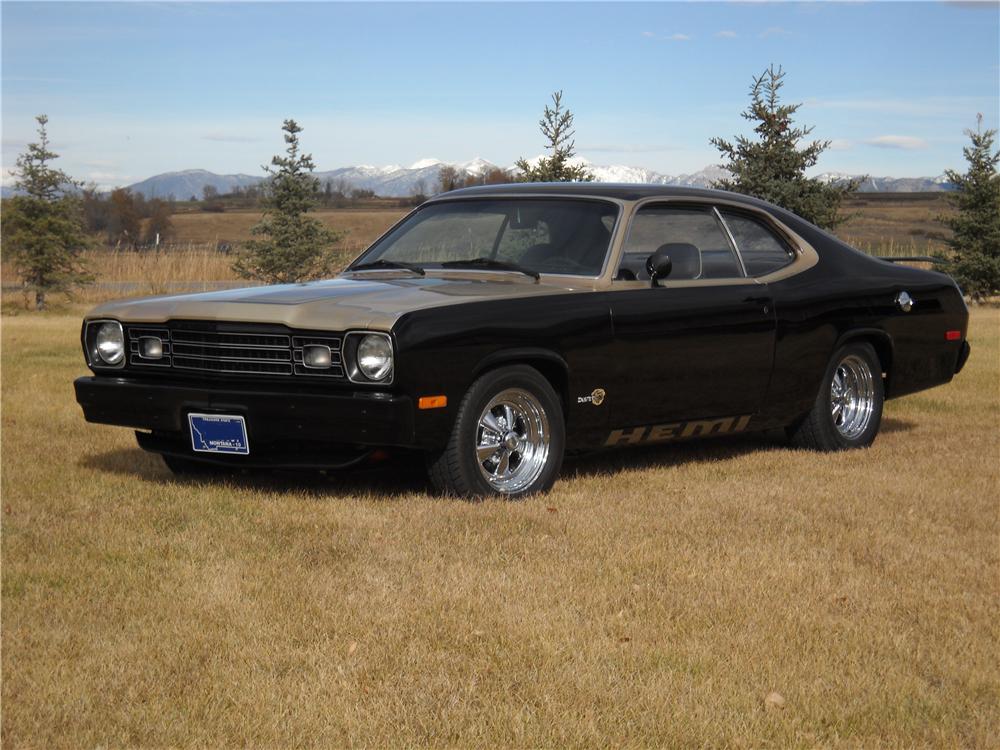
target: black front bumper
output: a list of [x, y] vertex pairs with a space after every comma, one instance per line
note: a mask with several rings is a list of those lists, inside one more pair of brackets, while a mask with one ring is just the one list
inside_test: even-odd
[[[302, 446], [312, 446], [323, 451], [336, 447], [347, 450], [369, 447], [413, 447], [415, 442], [412, 401], [408, 397], [369, 391], [282, 390], [276, 387], [161, 383], [135, 378], [103, 377], [80, 377], [74, 384], [77, 398], [87, 421], [152, 431], [152, 436], [139, 444], [153, 451], [188, 454], [193, 458], [212, 459], [212, 454], [195, 454], [190, 448], [187, 414], [191, 412], [239, 415], [245, 417], [251, 456], [246, 465], [263, 462], [269, 465], [301, 465], [303, 460], [293, 460], [296, 453], [311, 466], [317, 462], [304, 456]], [[283, 455], [293, 456], [287, 461], [280, 460]]]
[[967, 340], [963, 340], [962, 344], [956, 364], [955, 373], [958, 374], [963, 369], [971, 353], [971, 346]]

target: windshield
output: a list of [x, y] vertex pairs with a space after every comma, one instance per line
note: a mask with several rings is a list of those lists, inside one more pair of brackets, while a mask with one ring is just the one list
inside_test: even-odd
[[605, 201], [556, 199], [489, 199], [443, 202], [429, 205], [417, 211], [377, 243], [351, 266], [389, 267], [396, 265], [423, 268], [508, 268], [534, 274], [538, 273], [599, 276], [603, 268], [618, 210], [617, 205]]

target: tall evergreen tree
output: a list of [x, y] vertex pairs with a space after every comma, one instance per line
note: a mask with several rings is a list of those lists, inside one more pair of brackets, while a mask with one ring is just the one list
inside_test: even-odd
[[524, 182], [588, 182], [594, 179], [593, 174], [582, 165], [574, 165], [570, 163], [575, 155], [575, 148], [573, 124], [574, 116], [570, 110], [562, 108], [562, 90], [552, 93], [553, 106], [546, 105], [543, 115], [539, 122], [540, 130], [547, 140], [546, 149], [551, 152], [548, 156], [544, 156], [533, 166], [523, 157], [516, 162], [516, 166], [519, 171], [518, 180]]
[[953, 252], [949, 265], [949, 269], [964, 291], [976, 300], [1000, 293], [1000, 175], [998, 171], [1000, 151], [993, 151], [997, 130], [982, 130], [982, 114], [977, 117], [977, 131], [966, 130], [972, 144], [962, 149], [969, 168], [964, 175], [950, 169], [946, 171], [947, 179], [958, 188], [950, 197], [958, 211], [955, 216], [942, 219], [952, 230], [954, 235], [948, 242]]
[[80, 202], [72, 193], [72, 189], [80, 187], [65, 173], [50, 165], [59, 155], [51, 150], [47, 133], [47, 115], [40, 115], [35, 118], [38, 123], [38, 142], [28, 144], [26, 151], [17, 158], [14, 172], [16, 189], [21, 193], [6, 203], [3, 220], [4, 249], [9, 253], [18, 274], [23, 280], [26, 290], [34, 293], [36, 310], [45, 310], [48, 294], [59, 292], [70, 292], [76, 287], [90, 282], [92, 278], [85, 270], [79, 253], [89, 244]]
[[284, 138], [287, 145], [285, 156], [274, 155], [270, 166], [262, 167], [270, 176], [266, 189], [263, 219], [251, 228], [252, 237], [238, 252], [233, 268], [241, 277], [273, 283], [289, 283], [322, 277], [332, 273], [335, 261], [331, 246], [343, 235], [327, 228], [318, 220], [306, 214], [316, 205], [320, 183], [312, 174], [315, 168], [311, 155], [299, 152], [299, 134], [303, 129], [293, 120], [285, 120], [283, 124]]
[[759, 76], [755, 77], [750, 90], [751, 104], [742, 114], [743, 118], [754, 123], [755, 140], [739, 134], [732, 142], [716, 137], [710, 141], [728, 161], [723, 165], [733, 177], [713, 182], [713, 187], [754, 196], [780, 206], [824, 228], [832, 228], [844, 220], [839, 215], [839, 208], [844, 197], [856, 191], [861, 180], [851, 180], [835, 184], [828, 184], [814, 178], [806, 178], [805, 171], [817, 163], [819, 157], [830, 145], [830, 141], [812, 141], [800, 148], [800, 142], [812, 132], [813, 127], [799, 127], [793, 124], [793, 117], [802, 104], [781, 104], [780, 91], [784, 84], [785, 71], [772, 65]]

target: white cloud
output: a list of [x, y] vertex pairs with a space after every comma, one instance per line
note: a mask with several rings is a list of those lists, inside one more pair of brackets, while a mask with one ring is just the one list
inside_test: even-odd
[[845, 139], [831, 139], [830, 142], [829, 149], [835, 151], [844, 151], [853, 148], [854, 144], [851, 140]]
[[675, 33], [669, 37], [670, 40], [675, 41], [689, 41], [692, 37], [688, 35], [680, 33]]
[[929, 144], [926, 140], [917, 137], [898, 135], [884, 135], [866, 140], [865, 143], [876, 147], [909, 150], [915, 150], [927, 148]]
[[737, 38], [738, 34], [734, 31], [730, 30], [723, 30], [716, 33], [714, 37], [720, 38], [724, 38], [728, 39]]

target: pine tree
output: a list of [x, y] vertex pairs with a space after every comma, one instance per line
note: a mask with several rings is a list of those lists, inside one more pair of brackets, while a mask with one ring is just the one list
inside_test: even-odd
[[793, 117], [802, 104], [781, 105], [780, 92], [785, 74], [780, 66], [776, 71], [773, 65], [754, 79], [750, 90], [751, 104], [742, 114], [743, 118], [754, 123], [755, 140], [741, 135], [732, 142], [716, 137], [710, 141], [728, 161], [724, 166], [733, 177], [713, 182], [713, 187], [754, 196], [782, 207], [821, 227], [831, 229], [843, 221], [838, 212], [844, 197], [856, 191], [861, 180], [850, 180], [830, 185], [814, 178], [806, 178], [805, 171], [817, 163], [820, 155], [830, 146], [830, 141], [813, 141], [800, 148], [800, 142], [812, 132], [813, 127], [798, 127], [793, 124]]
[[517, 178], [522, 182], [588, 182], [594, 179], [593, 174], [582, 165], [574, 165], [570, 163], [575, 155], [574, 131], [573, 126], [574, 116], [571, 111], [562, 109], [562, 90], [552, 94], [553, 107], [546, 105], [543, 115], [539, 122], [540, 129], [548, 142], [545, 148], [551, 152], [548, 156], [543, 156], [534, 167], [523, 157], [516, 162], [516, 167], [521, 171]]
[[36, 310], [45, 310], [48, 294], [59, 292], [68, 292], [93, 280], [83, 266], [80, 253], [89, 244], [80, 203], [71, 190], [81, 186], [62, 171], [54, 168], [49, 164], [59, 156], [50, 149], [47, 133], [47, 115], [40, 115], [35, 119], [38, 123], [38, 142], [29, 144], [26, 151], [16, 159], [15, 188], [21, 193], [10, 199], [5, 207], [3, 224], [4, 248], [10, 255], [17, 273], [23, 279], [25, 290], [34, 293]]
[[343, 235], [327, 228], [318, 220], [306, 214], [315, 207], [319, 190], [319, 181], [311, 175], [315, 167], [311, 155], [299, 153], [299, 135], [302, 129], [294, 120], [285, 120], [283, 124], [284, 138], [287, 145], [285, 156], [275, 155], [270, 166], [262, 167], [270, 175], [264, 200], [264, 214], [262, 220], [251, 228], [252, 239], [239, 250], [233, 268], [241, 277], [273, 283], [290, 283], [331, 275], [335, 260], [331, 246]]
[[972, 144], [962, 149], [969, 169], [964, 175], [952, 170], [946, 170], [947, 179], [958, 188], [950, 199], [958, 211], [957, 215], [942, 220], [954, 233], [948, 243], [953, 252], [948, 268], [965, 293], [977, 300], [1000, 293], [1000, 175], [998, 171], [1000, 151], [992, 151], [997, 132], [994, 128], [983, 132], [980, 113], [976, 132], [966, 130]]

